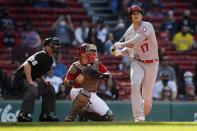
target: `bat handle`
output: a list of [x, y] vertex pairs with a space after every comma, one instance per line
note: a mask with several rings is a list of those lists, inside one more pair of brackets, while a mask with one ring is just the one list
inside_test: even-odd
[[114, 52], [115, 51], [114, 47], [112, 50], [111, 48], [111, 52]]

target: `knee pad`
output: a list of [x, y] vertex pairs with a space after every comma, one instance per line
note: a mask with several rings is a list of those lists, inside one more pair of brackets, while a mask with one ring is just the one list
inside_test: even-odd
[[112, 111], [110, 110], [109, 109], [106, 113], [106, 114], [101, 117], [102, 119], [102, 121], [113, 121], [114, 119], [114, 115]]
[[73, 105], [72, 112], [76, 114], [80, 113], [85, 106], [87, 105], [91, 95], [90, 92], [89, 92], [85, 90], [83, 88], [77, 96], [73, 103]]
[[78, 94], [81, 94], [89, 98], [90, 98], [91, 94], [90, 92], [84, 89], [80, 90], [80, 93]]

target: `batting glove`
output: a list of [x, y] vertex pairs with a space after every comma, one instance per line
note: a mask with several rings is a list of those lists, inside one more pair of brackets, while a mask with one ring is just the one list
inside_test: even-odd
[[112, 46], [114, 46], [118, 49], [124, 48], [123, 47], [123, 46], [122, 42], [117, 42]]
[[121, 55], [121, 51], [118, 49], [116, 49], [113, 53], [114, 57], [115, 55], [116, 57]]
[[121, 51], [116, 47], [113, 45], [110, 49], [111, 54], [115, 56], [120, 56], [121, 55]]

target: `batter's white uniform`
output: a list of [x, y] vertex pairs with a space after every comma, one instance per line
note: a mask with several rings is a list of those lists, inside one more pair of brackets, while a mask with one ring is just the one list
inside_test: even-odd
[[126, 33], [124, 38], [125, 42], [121, 44], [121, 47], [126, 47], [133, 52], [133, 57], [131, 61], [131, 69], [130, 73], [131, 87], [131, 98], [133, 114], [135, 120], [139, 119], [143, 121], [143, 118], [145, 121], [145, 116], [146, 112], [143, 108], [150, 109], [151, 111], [152, 101], [152, 93], [156, 80], [159, 62], [158, 61], [158, 47], [154, 29], [151, 23], [143, 21], [142, 21], [140, 26], [136, 31], [132, 23], [130, 27], [129, 27]]

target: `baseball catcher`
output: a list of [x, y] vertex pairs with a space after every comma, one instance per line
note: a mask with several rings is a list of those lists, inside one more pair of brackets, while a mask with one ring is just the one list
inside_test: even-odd
[[70, 67], [67, 75], [64, 81], [64, 84], [68, 87], [73, 87], [71, 90], [70, 94], [71, 98], [73, 101], [73, 105], [71, 110], [67, 117], [66, 116], [65, 121], [70, 122], [74, 121], [77, 116], [79, 117], [79, 121], [85, 121], [89, 120], [98, 121], [111, 121], [113, 120], [113, 116], [112, 112], [103, 100], [97, 96], [96, 92], [99, 86], [99, 81], [102, 79], [109, 81], [111, 80], [111, 76], [109, 72], [106, 68], [97, 58], [97, 50], [95, 45], [86, 43], [84, 43], [80, 46], [79, 51], [79, 56], [80, 60], [76, 62], [73, 63]]

